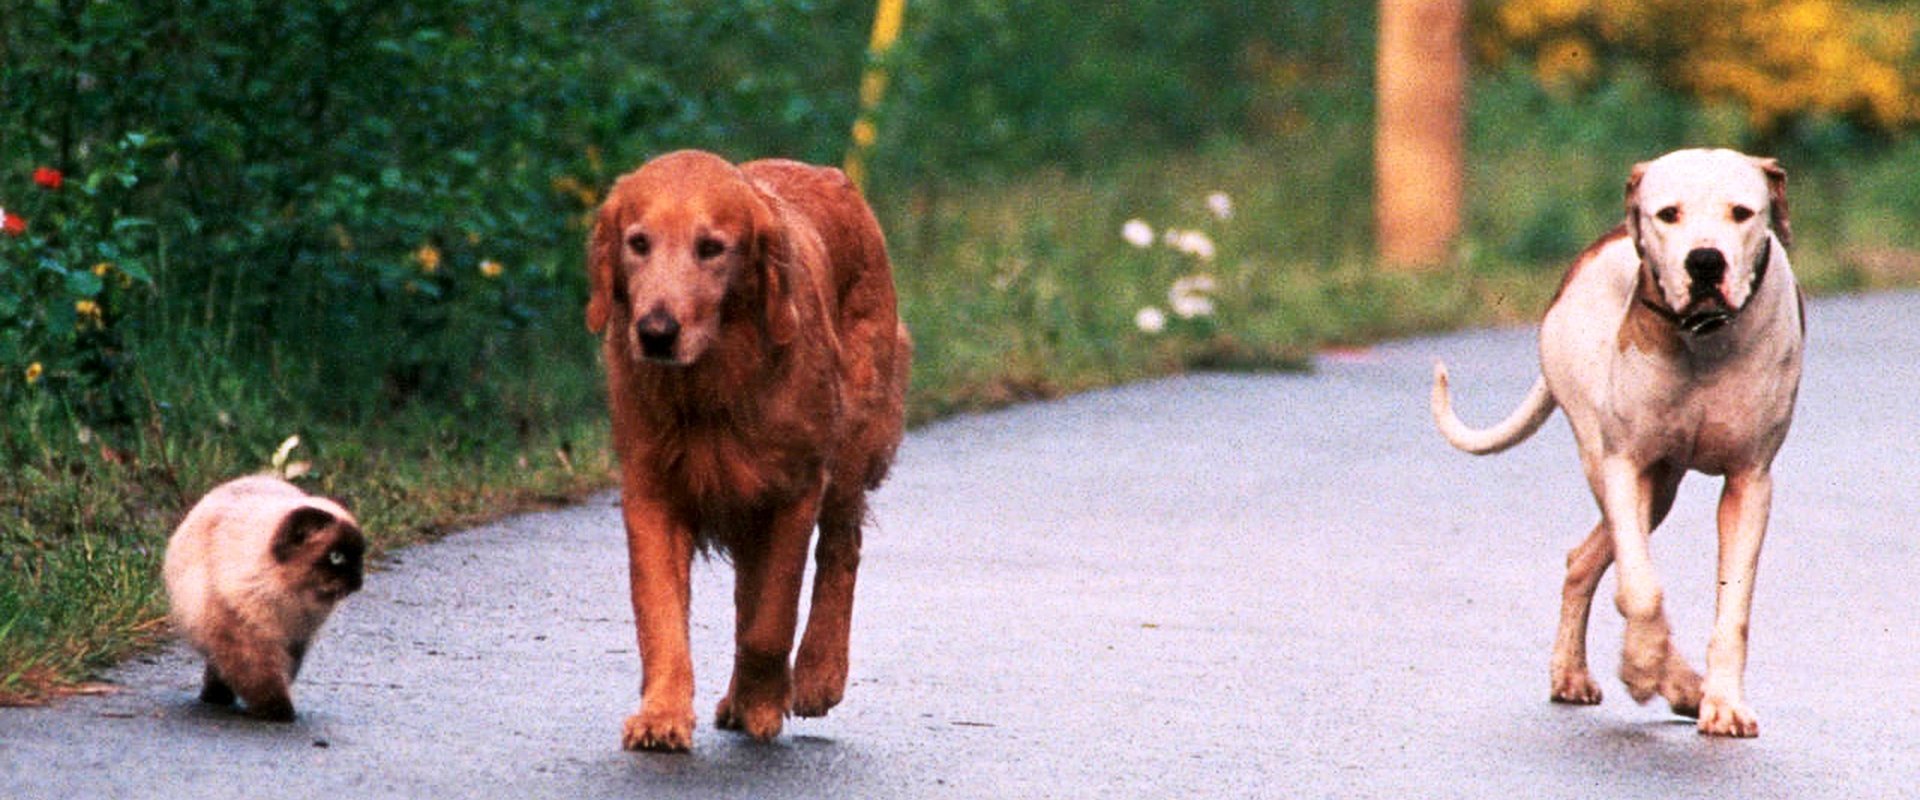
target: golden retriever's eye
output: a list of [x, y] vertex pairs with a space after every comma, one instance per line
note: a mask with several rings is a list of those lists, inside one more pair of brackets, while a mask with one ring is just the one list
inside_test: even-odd
[[725, 245], [717, 239], [709, 238], [701, 238], [696, 243], [696, 256], [703, 260], [715, 258], [725, 252]]
[[1668, 206], [1658, 211], [1655, 215], [1661, 222], [1671, 224], [1678, 221], [1680, 214], [1679, 209], [1675, 206]]
[[1752, 209], [1741, 205], [1735, 205], [1731, 211], [1731, 217], [1734, 222], [1738, 223], [1742, 223], [1752, 218], [1756, 212]]
[[641, 233], [636, 233], [627, 238], [627, 245], [634, 254], [644, 257], [648, 255], [650, 251], [651, 243], [645, 234]]

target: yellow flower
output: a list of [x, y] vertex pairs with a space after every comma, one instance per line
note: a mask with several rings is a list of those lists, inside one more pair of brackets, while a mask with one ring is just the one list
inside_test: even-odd
[[504, 268], [498, 261], [490, 260], [483, 260], [479, 265], [479, 272], [485, 277], [491, 279], [497, 279], [503, 274]]
[[94, 265], [91, 271], [98, 277], [104, 277], [113, 269], [111, 264], [103, 261]]
[[857, 147], [871, 147], [877, 138], [877, 132], [873, 123], [865, 118], [855, 121], [852, 131], [852, 138]]
[[1537, 57], [1536, 71], [1539, 82], [1550, 87], [1561, 87], [1584, 84], [1597, 72], [1593, 50], [1580, 36], [1567, 36], [1555, 39], [1543, 45]]
[[596, 192], [578, 179], [571, 176], [560, 176], [551, 180], [551, 188], [558, 193], [574, 197], [583, 207], [590, 208], [596, 207], [599, 203], [599, 198]]
[[43, 365], [39, 362], [32, 362], [25, 370], [25, 380], [28, 385], [32, 385], [38, 382], [44, 373]]
[[1920, 85], [1911, 78], [1920, 53], [1912, 47], [1920, 16], [1909, 4], [1858, 3], [1845, 0], [1730, 0], [1724, 3], [1688, 3], [1672, 0], [1506, 0], [1491, 14], [1492, 29], [1481, 41], [1483, 53], [1531, 52], [1540, 82], [1550, 88], [1584, 85], [1601, 75], [1610, 51], [1676, 52], [1684, 55], [1650, 57], [1645, 65], [1685, 93], [1730, 102], [1745, 110], [1752, 126], [1768, 131], [1799, 115], [1835, 114], [1860, 117], [1877, 130], [1895, 131], [1920, 121]]
[[101, 324], [102, 318], [102, 309], [96, 301], [89, 299], [83, 299], [75, 302], [75, 311], [83, 320], [97, 326]]
[[441, 253], [436, 248], [429, 244], [425, 244], [416, 250], [413, 255], [415, 260], [419, 263], [423, 271], [430, 274], [437, 272], [441, 262]]

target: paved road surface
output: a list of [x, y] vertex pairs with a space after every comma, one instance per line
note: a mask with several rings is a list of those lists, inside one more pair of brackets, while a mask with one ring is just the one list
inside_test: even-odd
[[[1432, 358], [1449, 359], [1463, 415], [1485, 425], [1517, 403], [1534, 372], [1530, 331], [1504, 330], [1405, 342], [1322, 362], [1313, 376], [1185, 376], [932, 425], [912, 433], [875, 510], [856, 617], [853, 687], [829, 719], [793, 721], [779, 742], [760, 747], [703, 722], [692, 756], [628, 754], [616, 746], [638, 679], [617, 516], [609, 495], [578, 508], [519, 517], [403, 552], [340, 612], [310, 658], [294, 726], [265, 725], [195, 706], [197, 665], [175, 651], [128, 665], [112, 676], [126, 691], [35, 710], [0, 710], [0, 797], [1201, 797], [1888, 797], [1920, 795], [1920, 457], [1919, 295], [1816, 302], [1799, 421], [1781, 459], [1773, 531], [1762, 562], [1748, 684], [1763, 730], [1757, 741], [1708, 740], [1658, 707], [1635, 706], [1612, 676], [1621, 624], [1604, 598], [1595, 613], [1593, 656], [1608, 699], [1596, 709], [1550, 706], [1546, 667], [1564, 552], [1595, 520], [1563, 422], [1507, 455], [1478, 460], [1444, 447], [1424, 409]], [[1712, 482], [1695, 475], [1654, 548], [1683, 650], [1699, 664], [1711, 615]], [[696, 568], [695, 651], [701, 709], [715, 703], [729, 664], [730, 574], [712, 564]]]

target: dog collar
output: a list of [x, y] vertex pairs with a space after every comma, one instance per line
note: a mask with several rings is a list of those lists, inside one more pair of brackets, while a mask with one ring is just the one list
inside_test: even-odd
[[1686, 333], [1697, 336], [1713, 333], [1734, 321], [1740, 312], [1736, 311], [1682, 315], [1642, 295], [1637, 297], [1640, 304], [1674, 327]]

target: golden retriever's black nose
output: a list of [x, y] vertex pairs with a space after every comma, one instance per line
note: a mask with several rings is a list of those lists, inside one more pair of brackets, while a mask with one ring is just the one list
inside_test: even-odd
[[674, 356], [675, 347], [681, 327], [677, 320], [664, 307], [657, 307], [635, 322], [637, 335], [644, 356], [650, 359], [671, 360]]
[[1686, 270], [1693, 283], [1696, 293], [1707, 291], [1718, 285], [1725, 274], [1727, 265], [1724, 255], [1716, 248], [1697, 248], [1688, 252], [1684, 264]]

